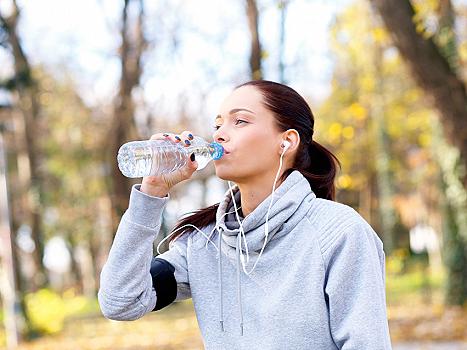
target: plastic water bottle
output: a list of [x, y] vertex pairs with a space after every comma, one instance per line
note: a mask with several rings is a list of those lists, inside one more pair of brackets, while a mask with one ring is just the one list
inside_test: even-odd
[[218, 160], [224, 155], [224, 148], [219, 143], [215, 142], [209, 143], [199, 136], [194, 136], [190, 146], [184, 146], [180, 143], [174, 143], [169, 140], [156, 140], [134, 141], [123, 144], [118, 151], [117, 159], [119, 168], [123, 175], [127, 177], [134, 178], [159, 175], [172, 172], [185, 166], [190, 159], [190, 155], [194, 153], [198, 166], [197, 170], [203, 169], [211, 160]]

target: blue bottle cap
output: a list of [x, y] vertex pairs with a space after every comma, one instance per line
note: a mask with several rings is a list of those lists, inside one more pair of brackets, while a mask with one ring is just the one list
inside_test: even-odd
[[224, 149], [222, 145], [216, 142], [213, 142], [209, 145], [214, 148], [214, 153], [212, 154], [213, 158], [213, 160], [217, 160], [221, 158], [224, 154]]

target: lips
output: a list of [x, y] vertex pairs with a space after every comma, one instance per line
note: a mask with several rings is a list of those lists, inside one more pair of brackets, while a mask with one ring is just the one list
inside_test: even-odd
[[226, 155], [231, 153], [231, 151], [224, 146], [222, 145], [224, 150], [223, 154]]

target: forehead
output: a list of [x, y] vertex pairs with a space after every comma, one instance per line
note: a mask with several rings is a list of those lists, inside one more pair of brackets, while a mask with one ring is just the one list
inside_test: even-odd
[[220, 111], [222, 115], [227, 115], [230, 110], [238, 108], [244, 108], [252, 111], [256, 114], [266, 111], [262, 103], [263, 98], [260, 92], [255, 88], [251, 86], [245, 86], [234, 90], [230, 95], [226, 97], [222, 104], [221, 103]]

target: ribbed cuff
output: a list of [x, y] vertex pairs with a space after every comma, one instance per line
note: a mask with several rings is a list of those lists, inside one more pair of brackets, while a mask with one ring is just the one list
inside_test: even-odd
[[162, 214], [166, 204], [170, 198], [170, 193], [165, 197], [157, 197], [151, 196], [140, 191], [141, 184], [137, 184], [132, 186], [129, 202], [128, 213], [128, 218], [131, 222], [139, 224], [147, 227], [154, 228], [158, 227], [160, 223]]

